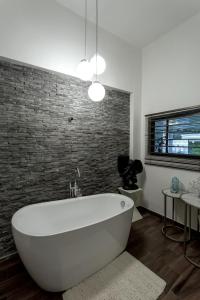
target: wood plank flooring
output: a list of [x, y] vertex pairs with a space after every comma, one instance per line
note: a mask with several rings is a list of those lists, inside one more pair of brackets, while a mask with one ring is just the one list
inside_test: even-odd
[[[140, 210], [145, 218], [135, 223], [132, 226], [128, 245], [126, 250], [137, 258], [154, 272], [164, 279], [167, 283], [166, 289], [160, 299], [165, 300], [200, 300], [200, 270], [192, 266], [183, 256], [183, 245], [171, 241], [165, 238], [161, 233], [162, 221], [160, 217], [144, 209]], [[6, 260], [0, 261], [0, 300], [62, 300], [61, 293], [49, 293], [42, 290], [35, 284], [26, 271], [17, 255], [16, 256]], [[200, 241], [193, 241], [188, 249], [193, 256], [200, 255]]]

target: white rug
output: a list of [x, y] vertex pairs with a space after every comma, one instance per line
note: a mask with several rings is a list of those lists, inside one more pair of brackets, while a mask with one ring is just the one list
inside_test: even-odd
[[112, 262], [101, 270], [90, 277], [86, 279], [78, 285], [67, 291], [63, 295], [63, 300], [156, 300], [160, 296], [164, 289], [166, 284], [164, 280], [163, 280], [150, 270], [134, 257], [125, 252], [122, 254]]

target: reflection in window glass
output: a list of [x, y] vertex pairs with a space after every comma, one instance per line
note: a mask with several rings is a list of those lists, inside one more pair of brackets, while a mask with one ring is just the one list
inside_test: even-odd
[[157, 153], [173, 155], [196, 156], [200, 156], [200, 113], [195, 113], [197, 114], [192, 114], [181, 117], [180, 116], [176, 117], [171, 117], [163, 119], [157, 119], [151, 122], [151, 153]]

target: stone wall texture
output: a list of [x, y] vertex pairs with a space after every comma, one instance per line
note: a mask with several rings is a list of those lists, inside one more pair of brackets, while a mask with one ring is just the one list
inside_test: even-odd
[[[74, 179], [74, 169], [79, 166], [81, 177], [80, 184], [83, 195], [111, 192], [115, 192], [121, 182], [117, 169], [117, 158], [119, 154], [128, 154], [129, 150], [129, 94], [110, 88], [106, 88], [106, 98], [101, 102], [97, 103], [93, 102], [88, 98], [87, 91], [89, 84], [73, 77], [42, 69], [6, 59], [0, 57], [0, 258], [14, 253], [15, 249], [11, 233], [11, 216], [20, 208], [29, 204], [45, 201], [64, 199], [69, 197], [69, 181]], [[68, 121], [72, 117], [72, 122]]]

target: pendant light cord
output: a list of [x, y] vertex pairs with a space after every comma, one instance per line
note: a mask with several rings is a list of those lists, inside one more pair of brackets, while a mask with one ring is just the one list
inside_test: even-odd
[[85, 60], [87, 56], [87, 0], [85, 0], [85, 46], [84, 44], [85, 48], [84, 50], [85, 54]]
[[96, 82], [97, 80], [97, 73], [98, 69], [97, 62], [98, 46], [98, 0], [96, 0]]

